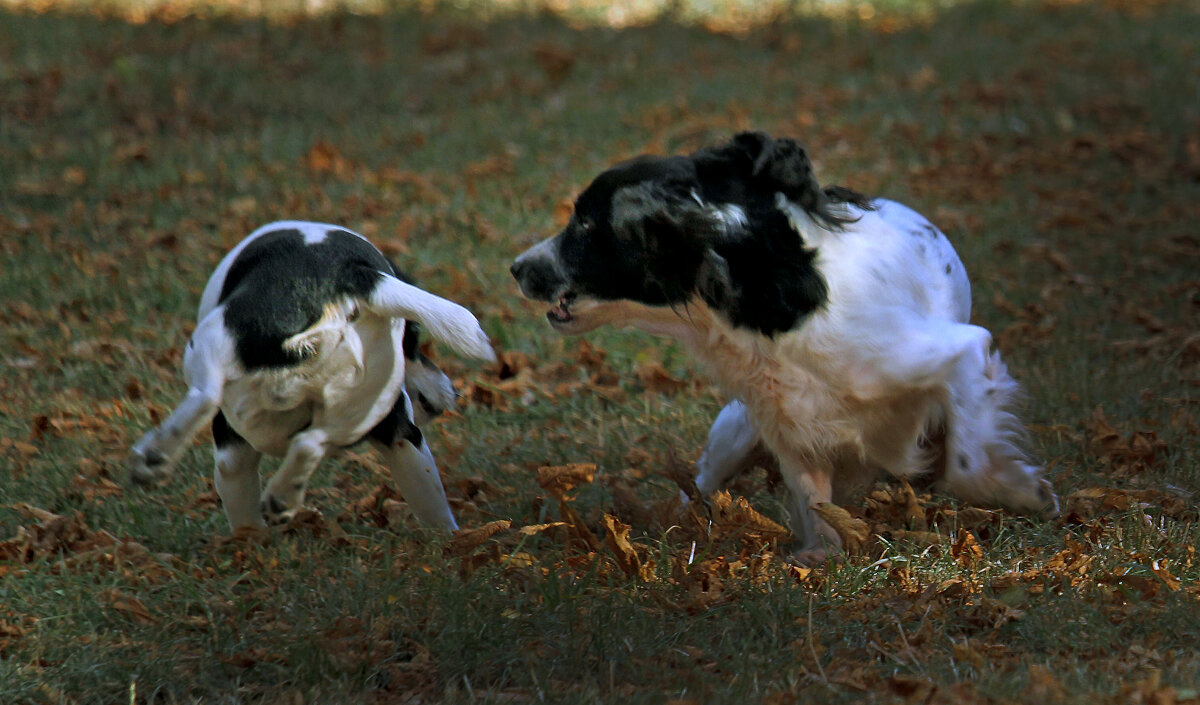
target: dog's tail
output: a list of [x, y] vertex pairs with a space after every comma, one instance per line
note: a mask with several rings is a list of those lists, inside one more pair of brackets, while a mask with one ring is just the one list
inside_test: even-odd
[[442, 341], [463, 356], [489, 361], [495, 361], [495, 354], [487, 337], [473, 314], [465, 308], [453, 302], [425, 291], [385, 273], [378, 282], [367, 303], [369, 309], [382, 316], [418, 321], [436, 339]]

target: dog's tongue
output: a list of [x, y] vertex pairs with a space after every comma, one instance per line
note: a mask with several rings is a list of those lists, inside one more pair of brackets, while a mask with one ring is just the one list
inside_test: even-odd
[[571, 316], [565, 300], [560, 299], [556, 306], [549, 310], [548, 314], [550, 317], [560, 321], [570, 320]]

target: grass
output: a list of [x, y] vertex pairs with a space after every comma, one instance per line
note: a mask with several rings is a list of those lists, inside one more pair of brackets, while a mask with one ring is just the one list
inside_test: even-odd
[[[1200, 179], [1200, 15], [1191, 4], [1102, 2], [812, 4], [765, 22], [711, 3], [618, 28], [596, 3], [574, 2], [562, 12], [505, 10], [503, 3], [254, 14], [182, 4], [0, 3], [0, 540], [0, 701], [7, 703], [776, 702], [1183, 702], [1200, 700], [1200, 598], [1196, 519], [1200, 301], [1197, 184]], [[555, 339], [507, 277], [511, 257], [555, 229], [556, 208], [609, 163], [637, 152], [686, 152], [747, 127], [796, 136], [810, 147], [822, 179], [903, 200], [931, 216], [952, 238], [974, 278], [976, 319], [991, 329], [1027, 394], [1032, 448], [1048, 465], [1066, 511], [1053, 522], [975, 513], [918, 487], [916, 525], [894, 510], [906, 490], [888, 483], [850, 508], [876, 535], [843, 565], [793, 572], [779, 558], [788, 544], [678, 511], [670, 471], [693, 460], [723, 399], [670, 343], [627, 332], [600, 332], [583, 341]], [[285, 217], [339, 222], [372, 236], [430, 289], [470, 305], [521, 375], [438, 356], [465, 394], [461, 410], [429, 431], [461, 524], [472, 529], [505, 519], [513, 524], [472, 548], [416, 527], [365, 449], [319, 471], [308, 503], [321, 512], [270, 534], [229, 536], [209, 480], [211, 459], [203, 438], [166, 485], [147, 491], [126, 486], [126, 449], [183, 396], [179, 361], [204, 281], [222, 253], [257, 225]], [[535, 481], [537, 467], [595, 462], [597, 478], [559, 500]], [[770, 519], [782, 520], [781, 502], [760, 471], [733, 488]], [[602, 525], [607, 513], [628, 525], [641, 574], [626, 575]], [[521, 530], [576, 516], [578, 527]]]

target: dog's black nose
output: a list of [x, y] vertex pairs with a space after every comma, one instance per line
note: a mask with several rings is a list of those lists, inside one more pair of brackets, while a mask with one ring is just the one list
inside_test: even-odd
[[510, 267], [510, 272], [514, 278], [520, 280], [521, 276], [521, 272], [524, 268], [524, 264], [518, 260], [513, 263]]

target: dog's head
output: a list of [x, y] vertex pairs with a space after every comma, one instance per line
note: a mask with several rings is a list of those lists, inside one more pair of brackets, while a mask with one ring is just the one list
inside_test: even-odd
[[598, 302], [628, 301], [651, 307], [681, 307], [698, 298], [736, 325], [771, 335], [790, 329], [825, 301], [826, 285], [814, 265], [815, 253], [807, 246], [788, 215], [795, 207], [822, 226], [838, 225], [846, 219], [841, 204], [858, 196], [843, 189], [821, 191], [804, 150], [792, 140], [775, 140], [760, 133], [742, 133], [722, 145], [685, 156], [664, 157], [648, 156], [621, 163], [600, 174], [577, 198], [572, 219], [561, 232], [526, 251], [516, 259], [511, 270], [527, 298], [555, 303], [546, 316], [553, 327], [568, 334], [588, 329], [575, 320], [577, 312]]

